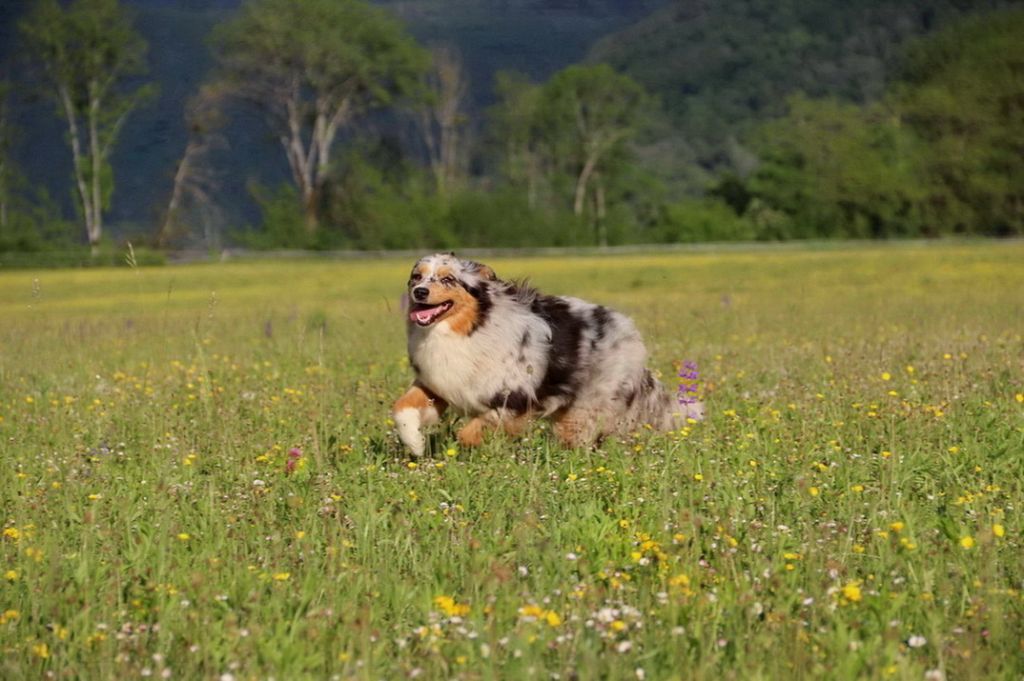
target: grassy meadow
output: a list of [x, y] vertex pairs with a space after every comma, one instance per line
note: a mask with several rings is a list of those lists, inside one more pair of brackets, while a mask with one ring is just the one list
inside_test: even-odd
[[488, 260], [502, 277], [529, 276], [543, 291], [588, 297], [633, 315], [648, 341], [652, 364], [674, 391], [679, 362], [696, 361], [709, 418], [667, 435], [645, 432], [592, 449], [565, 450], [539, 425], [519, 440], [493, 438], [476, 451], [458, 448], [450, 419], [432, 438], [432, 454], [412, 462], [398, 445], [387, 412], [410, 381], [399, 300], [412, 261], [310, 261], [195, 265], [163, 268], [0, 272], [0, 678], [324, 679], [328, 678], [581, 679], [1020, 679], [1024, 665], [1024, 242], [1004, 242]]

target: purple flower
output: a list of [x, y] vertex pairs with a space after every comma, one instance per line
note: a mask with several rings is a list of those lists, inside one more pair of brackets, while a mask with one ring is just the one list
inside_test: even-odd
[[688, 360], [683, 362], [677, 375], [680, 380], [677, 391], [677, 399], [680, 405], [690, 405], [698, 402], [697, 394], [699, 391], [699, 372], [697, 364]]

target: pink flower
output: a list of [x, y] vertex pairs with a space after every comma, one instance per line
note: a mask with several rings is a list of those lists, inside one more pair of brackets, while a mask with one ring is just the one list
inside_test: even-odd
[[302, 456], [302, 451], [298, 448], [291, 448], [288, 453], [288, 460], [285, 465], [285, 473], [288, 474], [293, 473], [299, 460]]

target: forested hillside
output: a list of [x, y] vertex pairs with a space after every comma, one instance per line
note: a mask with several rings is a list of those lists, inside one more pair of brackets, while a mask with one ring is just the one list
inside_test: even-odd
[[690, 174], [697, 183], [705, 182], [722, 169], [747, 172], [756, 159], [741, 146], [756, 124], [787, 113], [787, 98], [798, 92], [810, 98], [832, 97], [859, 105], [881, 99], [888, 83], [898, 74], [907, 42], [943, 27], [965, 15], [1020, 3], [991, 0], [942, 0], [909, 2], [898, 0], [715, 0], [675, 0], [639, 23], [602, 39], [589, 53], [590, 61], [607, 63], [632, 77], [659, 97], [677, 135], [675, 145], [684, 150], [683, 157], [711, 174]]

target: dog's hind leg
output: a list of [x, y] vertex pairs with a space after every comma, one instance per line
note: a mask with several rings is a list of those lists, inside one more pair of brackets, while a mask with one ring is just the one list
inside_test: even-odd
[[499, 428], [508, 435], [515, 437], [523, 432], [531, 417], [529, 412], [520, 413], [504, 409], [493, 409], [471, 419], [468, 423], [459, 430], [457, 437], [461, 445], [468, 447], [474, 447], [482, 444], [485, 434], [490, 430]]
[[407, 392], [394, 403], [393, 410], [393, 418], [396, 424], [401, 441], [410, 449], [413, 455], [417, 457], [422, 456], [425, 450], [426, 441], [421, 431], [422, 427], [432, 425], [438, 422], [447, 405], [445, 401], [425, 388], [417, 384], [413, 384]]

